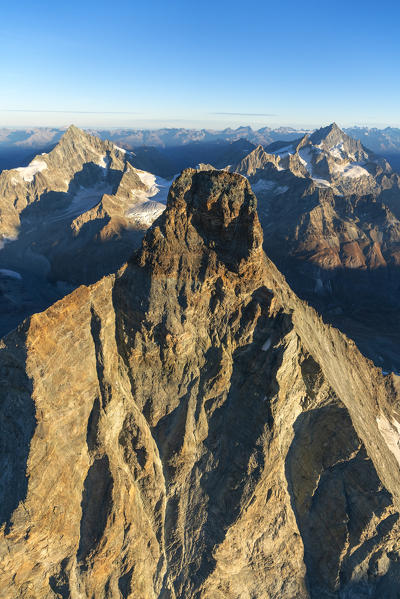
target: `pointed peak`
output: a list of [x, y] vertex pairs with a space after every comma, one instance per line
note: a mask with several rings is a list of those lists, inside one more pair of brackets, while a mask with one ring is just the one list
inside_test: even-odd
[[76, 136], [80, 136], [85, 133], [83, 130], [77, 127], [73, 124], [71, 124], [67, 129], [64, 135], [65, 136], [70, 136], [68, 137]]
[[62, 147], [66, 144], [71, 144], [69, 143], [75, 144], [83, 141], [88, 138], [89, 134], [74, 125], [70, 125], [63, 135], [59, 141], [58, 145]]
[[255, 156], [258, 156], [266, 154], [265, 149], [261, 144], [260, 144], [256, 146], [250, 149], [249, 149], [248, 153], [244, 156], [243, 155], [243, 160], [250, 159]]
[[339, 126], [338, 126], [336, 122], [332, 122], [327, 128], [331, 130], [329, 131], [338, 131], [342, 132], [342, 131]]
[[74, 147], [72, 148], [85, 147], [101, 147], [111, 143], [110, 142], [104, 141], [88, 132], [83, 130], [79, 128], [74, 125], [70, 125], [55, 147], [54, 149], [59, 148], [64, 149]]
[[334, 122], [329, 125], [321, 128], [315, 131], [310, 137], [310, 141], [315, 145], [317, 145], [323, 142], [333, 143], [334, 144], [345, 139], [348, 137], [340, 127]]

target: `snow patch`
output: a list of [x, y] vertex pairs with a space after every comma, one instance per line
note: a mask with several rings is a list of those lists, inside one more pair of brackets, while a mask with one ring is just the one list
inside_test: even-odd
[[352, 163], [345, 165], [337, 165], [336, 163], [333, 169], [335, 173], [341, 176], [352, 178], [360, 178], [364, 176], [370, 176], [370, 173], [366, 169], [361, 166], [362, 163]]
[[48, 168], [46, 161], [35, 159], [26, 167], [20, 167], [13, 170], [18, 172], [26, 182], [32, 182], [36, 174]]
[[101, 200], [104, 194], [111, 194], [113, 189], [113, 185], [106, 185], [102, 183], [89, 188], [81, 187], [73, 196], [72, 199], [65, 208], [56, 211], [48, 217], [49, 222], [57, 222], [65, 220], [72, 220], [87, 211], [95, 207]]
[[283, 147], [273, 151], [271, 153], [280, 157], [284, 157], [294, 153], [294, 149], [293, 145], [289, 145], [284, 147]]
[[170, 186], [177, 175], [171, 180], [167, 180], [148, 172], [135, 169], [136, 173], [146, 188], [145, 190], [139, 189], [132, 189], [132, 194], [133, 204], [127, 213], [127, 217], [134, 221], [137, 225], [148, 228], [156, 220], [165, 209], [167, 201]]
[[310, 148], [304, 148], [299, 151], [299, 159], [300, 161], [306, 169], [310, 176], [312, 176], [312, 157], [311, 153]]
[[400, 424], [394, 418], [391, 424], [388, 419], [382, 414], [376, 419], [378, 428], [387, 446], [392, 453], [395, 457], [400, 466]]
[[299, 151], [299, 159], [300, 161], [306, 169], [308, 173], [318, 187], [330, 187], [330, 182], [324, 179], [319, 178], [314, 176], [313, 173], [312, 158], [312, 154], [310, 148], [304, 148]]
[[287, 186], [278, 186], [275, 191], [275, 194], [278, 195], [282, 194], [289, 190], [289, 187]]
[[104, 156], [100, 156], [100, 161], [99, 159], [98, 166], [99, 166], [104, 169], [105, 169], [104, 174], [105, 177], [109, 169], [111, 162], [111, 158], [106, 153]]
[[312, 176], [313, 180], [318, 187], [329, 187], [332, 185], [327, 180], [314, 177], [313, 178]]
[[133, 206], [128, 215], [132, 221], [139, 226], [147, 228], [151, 226], [156, 219], [163, 213], [165, 209], [165, 205], [161, 203], [154, 201], [147, 201], [141, 202]]
[[136, 170], [136, 173], [147, 188], [147, 190], [132, 190], [133, 195], [136, 199], [144, 201], [150, 198], [158, 202], [166, 205], [169, 189], [175, 177], [171, 180], [167, 180], [145, 171]]
[[287, 186], [279, 186], [275, 181], [269, 180], [261, 179], [252, 185], [252, 190], [256, 193], [264, 191], [270, 191], [276, 195], [284, 194], [290, 188]]
[[276, 187], [276, 183], [275, 182], [270, 180], [261, 179], [252, 185], [252, 188], [254, 192], [261, 191], [270, 191]]
[[316, 293], [320, 293], [324, 291], [324, 286], [322, 281], [321, 278], [317, 278], [316, 281], [314, 291]]
[[5, 237], [0, 238], [0, 250], [4, 248], [5, 244], [16, 240], [17, 238], [17, 236], [13, 237], [9, 237], [3, 236]]
[[114, 147], [119, 151], [125, 154], [126, 152], [126, 150], [114, 144]]
[[335, 158], [340, 159], [342, 159], [341, 160], [346, 158], [346, 155], [343, 142], [340, 142], [334, 146], [329, 149], [330, 154]]

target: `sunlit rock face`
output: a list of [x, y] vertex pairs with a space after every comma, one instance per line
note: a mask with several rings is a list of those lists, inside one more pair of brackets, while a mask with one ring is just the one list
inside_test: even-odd
[[240, 175], [223, 172], [186, 170], [172, 185], [166, 210], [147, 233], [141, 247], [116, 275], [111, 275], [90, 286], [82, 286], [40, 314], [35, 315], [3, 340], [0, 351], [1, 492], [0, 595], [28, 599], [81, 598], [249, 598], [394, 597], [399, 569], [400, 534], [398, 522], [399, 476], [395, 406], [398, 400], [395, 377], [384, 377], [343, 334], [323, 322], [313, 309], [298, 299], [263, 251], [263, 237], [250, 184]]

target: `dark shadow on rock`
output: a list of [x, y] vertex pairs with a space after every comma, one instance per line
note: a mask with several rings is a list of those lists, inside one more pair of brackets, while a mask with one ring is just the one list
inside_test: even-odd
[[[214, 347], [208, 350], [199, 377], [192, 381], [176, 409], [159, 421], [153, 432], [164, 466], [164, 474], [167, 484], [174, 479], [176, 471], [172, 458], [180, 452], [184, 440], [189, 410], [197, 424], [200, 419], [200, 413], [205, 411], [208, 421], [208, 435], [204, 442], [205, 452], [194, 465], [191, 472], [193, 489], [199, 486], [197, 478], [201, 472], [200, 488], [197, 499], [192, 498], [193, 503], [191, 511], [202, 510], [207, 503], [204, 521], [191, 554], [188, 569], [175, 579], [176, 595], [182, 597], [200, 587], [215, 565], [213, 550], [225, 538], [226, 532], [250, 497], [264, 466], [264, 442], [273, 425], [269, 401], [278, 388], [276, 374], [281, 364], [284, 351], [283, 346], [266, 352], [260, 349], [268, 338], [280, 337], [291, 329], [290, 319], [283, 315], [271, 320], [268, 316], [268, 307], [271, 297], [267, 289], [261, 288], [254, 292], [252, 300], [244, 310], [237, 336], [239, 342], [245, 330], [258, 318], [254, 331], [253, 342], [238, 348], [233, 354], [233, 370], [223, 393], [204, 402], [216, 375], [223, 373], [222, 349]], [[168, 539], [174, 539], [179, 515], [179, 500], [172, 496], [167, 504], [165, 533], [168, 546]], [[169, 557], [170, 568], [179, 567], [183, 548], [175, 544], [174, 551]], [[259, 307], [263, 315], [257, 317]], [[187, 535], [191, 534], [189, 521]]]
[[26, 373], [26, 351], [24, 341], [24, 335], [29, 325], [25, 322], [18, 332], [11, 333], [6, 340], [6, 347], [0, 350], [0, 499], [0, 525], [6, 523], [6, 534], [10, 531], [12, 524], [12, 515], [20, 503], [24, 501], [27, 495], [28, 481], [26, 473], [31, 441], [37, 425], [35, 405], [32, 396], [32, 383]]
[[[267, 315], [265, 301], [268, 291], [260, 289], [253, 296], [253, 301], [248, 307], [249, 311], [261, 304], [264, 316], [260, 317], [254, 330], [254, 338], [253, 342], [236, 350], [233, 355], [233, 368], [229, 383], [229, 390], [225, 401], [218, 406], [206, 405], [206, 411], [210, 414], [208, 424], [208, 435], [204, 445], [207, 451], [197, 465], [198, 470], [203, 473], [201, 477], [201, 487], [207, 502], [207, 516], [201, 532], [201, 540], [205, 548], [195, 580], [198, 585], [215, 567], [213, 549], [224, 540], [227, 531], [239, 515], [240, 511], [249, 499], [262, 473], [264, 465], [264, 443], [271, 433], [273, 419], [269, 402], [271, 397], [275, 395], [279, 387], [276, 377], [283, 359], [284, 347], [272, 348], [266, 352], [261, 349], [267, 338], [274, 344], [274, 338], [282, 338], [292, 327], [289, 317], [282, 315], [271, 321]], [[244, 320], [251, 320], [252, 316], [244, 314]], [[240, 339], [241, 330], [237, 334]]]
[[327, 323], [333, 325], [355, 341], [363, 354], [384, 370], [400, 372], [400, 321], [398, 317], [400, 306], [400, 267], [395, 265], [366, 270], [346, 268], [324, 269], [309, 263], [304, 258], [292, 258], [287, 254], [283, 256], [279, 247], [269, 247], [266, 241], [264, 245], [267, 254], [274, 261], [278, 268], [285, 276], [290, 286], [298, 296], [316, 309]]
[[[384, 538], [398, 521], [399, 513], [385, 516], [385, 511], [393, 505], [391, 495], [381, 484], [372, 462], [368, 457], [354, 430], [347, 410], [336, 402], [300, 414], [294, 425], [295, 435], [286, 459], [286, 473], [291, 501], [304, 546], [304, 559], [307, 570], [306, 577], [311, 599], [372, 597], [378, 599], [381, 595], [376, 594], [376, 580], [366, 569], [364, 562], [373, 563], [375, 555], [379, 552]], [[376, 526], [374, 533], [362, 541], [364, 532], [375, 518], [383, 518]], [[360, 567], [362, 574], [357, 582], [351, 578]]]
[[122, 597], [122, 599], [127, 599], [131, 591], [131, 582], [133, 574], [133, 569], [130, 569], [129, 571], [125, 573], [119, 578], [118, 583], [118, 587]]
[[111, 386], [104, 376], [104, 357], [103, 346], [101, 338], [101, 320], [93, 306], [91, 308], [91, 333], [95, 349], [96, 369], [97, 375], [102, 401], [102, 407], [104, 410], [111, 398]]
[[49, 585], [52, 590], [58, 598], [65, 599], [70, 599], [71, 594], [68, 575], [66, 571], [66, 568], [68, 564], [68, 558], [66, 558], [61, 561], [59, 570], [55, 575], [50, 576], [49, 581]]
[[94, 401], [92, 409], [88, 420], [86, 441], [89, 453], [93, 453], [97, 449], [98, 445], [98, 428], [100, 416], [100, 401], [98, 397]]
[[[126, 367], [126, 371], [130, 382], [132, 396], [135, 397], [135, 393], [136, 385], [130, 369], [129, 362], [128, 351], [135, 347], [137, 333], [141, 330], [143, 324], [146, 320], [146, 314], [149, 308], [150, 301], [151, 279], [151, 271], [146, 267], [141, 268], [136, 266], [140, 253], [138, 249], [130, 258], [128, 267], [122, 275], [116, 279], [112, 292], [112, 298], [115, 315], [115, 333], [116, 345], [120, 355]], [[127, 347], [127, 338], [131, 347]]]
[[[385, 192], [376, 198], [371, 195], [361, 196], [337, 196], [328, 189], [305, 189], [305, 180], [288, 183], [290, 188], [284, 196], [261, 198], [259, 205], [259, 217], [264, 230], [264, 248], [267, 254], [285, 276], [289, 284], [299, 297], [306, 300], [322, 314], [324, 319], [344, 332], [356, 341], [365, 355], [387, 370], [400, 369], [400, 327], [397, 315], [400, 308], [400, 269], [396, 256], [400, 242], [400, 223], [387, 211]], [[390, 205], [400, 216], [400, 197], [397, 189]], [[358, 230], [354, 245], [347, 228], [353, 222]], [[336, 246], [336, 237], [348, 239]], [[340, 258], [342, 263], [341, 267], [331, 267]], [[376, 248], [373, 240], [379, 243]], [[378, 344], [375, 337], [380, 337]], [[392, 334], [393, 327], [397, 330]]]
[[113, 480], [109, 465], [109, 461], [108, 456], [104, 455], [102, 457], [96, 458], [90, 467], [85, 480], [81, 504], [82, 508], [82, 513], [80, 529], [80, 541], [77, 556], [78, 561], [84, 561], [91, 551], [97, 547], [103, 535], [107, 523], [107, 519], [111, 509], [113, 484]]

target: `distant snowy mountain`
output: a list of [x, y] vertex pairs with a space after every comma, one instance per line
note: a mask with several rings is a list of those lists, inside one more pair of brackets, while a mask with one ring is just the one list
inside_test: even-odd
[[143, 233], [164, 210], [171, 181], [162, 178], [136, 167], [136, 155], [108, 141], [103, 141], [73, 126], [67, 130], [54, 148], [48, 153], [39, 154], [26, 166], [3, 171], [0, 176], [0, 333], [20, 321], [24, 315], [40, 309], [74, 286], [95, 281], [103, 275], [118, 269], [139, 243]]
[[392, 169], [387, 161], [364, 147], [359, 140], [352, 139], [334, 123], [290, 143], [276, 142], [266, 147], [266, 151], [279, 158], [278, 168], [289, 168], [294, 174], [311, 178], [318, 187], [331, 187], [340, 193], [369, 193], [377, 189], [381, 184], [384, 176], [391, 175]]
[[[255, 146], [260, 145], [266, 147], [277, 141], [292, 141], [303, 138], [305, 134], [312, 134], [312, 130], [304, 130], [287, 127], [270, 128], [266, 127], [255, 130], [248, 126], [235, 129], [228, 128], [223, 130], [168, 128], [155, 130], [111, 129], [92, 129], [87, 131], [104, 140], [108, 139], [122, 148], [135, 152], [137, 159], [143, 160], [144, 168], [163, 177], [171, 176], [186, 167], [195, 167], [198, 163], [211, 162], [216, 165], [225, 151], [229, 150], [230, 144], [239, 140], [246, 140]], [[0, 131], [0, 170], [17, 166], [25, 166], [31, 161], [35, 154], [50, 151], [64, 134], [66, 130], [51, 128], [9, 129], [3, 127]], [[400, 170], [400, 129], [388, 128], [380, 130], [356, 127], [343, 130], [351, 137], [362, 142], [365, 147], [389, 160], [395, 169]]]
[[[341, 328], [358, 342], [368, 356], [389, 369], [399, 369], [398, 342], [400, 331], [398, 312], [400, 305], [398, 294], [400, 283], [400, 176], [392, 170], [388, 162], [349, 136], [334, 123], [290, 142], [282, 140], [265, 147], [259, 145], [240, 158], [236, 163], [227, 163], [221, 168], [244, 175], [249, 180], [258, 200], [258, 214], [264, 230], [264, 245], [266, 252], [275, 262], [298, 294], [316, 307], [326, 320]], [[211, 165], [199, 165], [203, 171]]]

